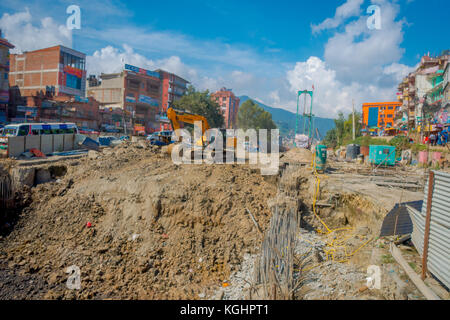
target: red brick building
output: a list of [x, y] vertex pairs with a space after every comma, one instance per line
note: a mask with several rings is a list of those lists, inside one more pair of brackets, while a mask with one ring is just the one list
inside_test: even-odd
[[99, 103], [93, 99], [85, 99], [86, 87], [86, 54], [60, 45], [43, 49], [10, 55], [10, 73], [9, 80], [11, 97], [9, 113], [11, 122], [37, 121], [42, 122], [74, 122], [81, 128], [98, 129], [100, 120]]
[[3, 36], [0, 29], [0, 123], [6, 123], [8, 115], [9, 93], [9, 82], [8, 78], [9, 78], [10, 65], [9, 58], [10, 60], [9, 50], [15, 47], [5, 39], [1, 37]]
[[9, 82], [14, 94], [23, 97], [28, 97], [40, 95], [44, 95], [50, 91], [51, 94], [57, 96], [74, 96], [85, 97], [86, 87], [86, 77], [85, 64], [86, 58], [85, 54], [60, 45], [52, 47], [33, 51], [26, 52], [22, 54], [12, 54], [10, 57], [10, 71]]
[[171, 127], [169, 121], [167, 118], [167, 109], [171, 106], [173, 102], [181, 98], [185, 94], [187, 87], [188, 81], [172, 73], [159, 69], [155, 71], [160, 74], [161, 86], [161, 106], [159, 118], [161, 130], [167, 130]]
[[225, 120], [224, 124], [225, 128], [235, 128], [236, 126], [237, 114], [239, 109], [240, 99], [233, 94], [232, 89], [221, 88], [220, 90], [212, 94], [211, 95], [212, 99], [218, 103], [221, 107], [221, 110]]

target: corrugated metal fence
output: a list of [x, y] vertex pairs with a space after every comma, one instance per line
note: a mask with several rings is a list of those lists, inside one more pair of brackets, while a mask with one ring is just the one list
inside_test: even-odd
[[[450, 174], [439, 171], [433, 171], [429, 180], [434, 181], [430, 195], [428, 195], [428, 181], [424, 190], [424, 200], [421, 212], [411, 207], [408, 207], [413, 225], [412, 240], [416, 248], [423, 258], [425, 256], [424, 262], [427, 269], [431, 273], [448, 288], [450, 288], [450, 192]], [[429, 214], [429, 228], [427, 228], [427, 209], [430, 209]], [[430, 201], [432, 207], [428, 208], [428, 200]]]

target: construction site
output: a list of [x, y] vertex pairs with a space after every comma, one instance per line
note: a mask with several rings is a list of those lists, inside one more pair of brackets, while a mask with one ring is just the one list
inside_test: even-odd
[[[174, 164], [164, 147], [150, 145], [144, 140], [133, 139], [111, 147], [76, 155], [22, 160], [2, 159], [0, 165], [0, 198], [2, 206], [0, 248], [0, 299], [192, 299], [196, 300], [289, 299], [305, 300], [342, 299], [405, 300], [448, 299], [449, 250], [448, 243], [448, 206], [440, 211], [442, 199], [434, 184], [435, 195], [429, 195], [427, 189], [431, 170], [399, 164], [390, 167], [357, 162], [338, 152], [328, 151], [327, 160], [318, 171], [316, 152], [297, 147], [280, 153], [279, 172], [274, 175], [261, 175], [260, 167], [250, 164]], [[413, 224], [405, 216], [412, 215], [410, 210], [426, 213], [429, 200], [433, 199], [431, 225], [428, 229], [428, 263], [414, 238]], [[434, 174], [435, 179], [448, 189], [450, 178], [445, 169]], [[436, 227], [442, 214], [445, 234]], [[70, 286], [73, 277], [79, 274], [78, 287]], [[378, 279], [371, 277], [371, 268], [377, 269]]]
[[[289, 301], [334, 300], [450, 300], [450, 52], [447, 41], [449, 5], [443, 1], [379, 0], [338, 0], [322, 2], [211, 1], [78, 1], [79, 5], [61, 1], [0, 1], [0, 301], [19, 300], [146, 300], [146, 316], [160, 307], [165, 318], [212, 316], [215, 306], [218, 315], [279, 316], [289, 305], [304, 314], [304, 304]], [[403, 319], [414, 308], [398, 308]], [[119, 307], [129, 315], [137, 309]], [[29, 308], [13, 308], [15, 313]]]

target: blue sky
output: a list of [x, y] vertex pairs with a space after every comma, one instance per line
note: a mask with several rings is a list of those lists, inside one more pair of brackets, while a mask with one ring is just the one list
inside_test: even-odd
[[[0, 9], [0, 24], [5, 36], [21, 50], [32, 50], [55, 44], [63, 44], [88, 54], [88, 73], [117, 72], [124, 62], [150, 69], [163, 68], [181, 75], [201, 89], [216, 90], [223, 86], [231, 88], [239, 95], [248, 95], [269, 105], [294, 111], [296, 104], [296, 90], [310, 89], [313, 83], [316, 89], [315, 106], [317, 115], [333, 117], [339, 111], [349, 112], [353, 98], [358, 105], [363, 102], [394, 99], [398, 81], [418, 63], [421, 55], [428, 52], [436, 54], [449, 47], [448, 35], [443, 32], [450, 29], [448, 15], [450, 4], [445, 0], [384, 0], [264, 1], [202, 0], [180, 1], [119, 1], [113, 0], [65, 1], [46, 1], [1, 0]], [[71, 4], [79, 5], [81, 10], [81, 30], [70, 31], [65, 28], [67, 16], [66, 9]], [[369, 30], [366, 25], [367, 6], [377, 4], [381, 8], [382, 30]]]

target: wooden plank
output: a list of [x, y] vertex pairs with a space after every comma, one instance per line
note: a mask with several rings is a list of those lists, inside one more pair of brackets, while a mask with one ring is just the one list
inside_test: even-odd
[[424, 240], [423, 252], [422, 261], [422, 280], [426, 279], [427, 267], [428, 248], [429, 242], [430, 225], [431, 217], [431, 212], [432, 198], [434, 186], [434, 172], [430, 170], [429, 175], [428, 187], [427, 202], [426, 219], [425, 223]]
[[404, 270], [411, 280], [416, 286], [423, 295], [429, 300], [441, 300], [430, 288], [426, 286], [419, 276], [416, 274], [403, 257], [400, 250], [391, 242], [390, 251], [394, 258], [400, 265]]

